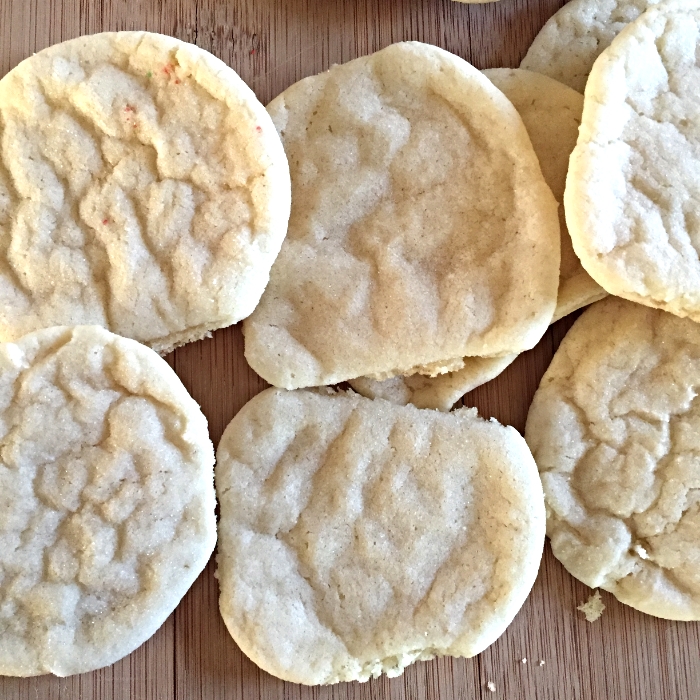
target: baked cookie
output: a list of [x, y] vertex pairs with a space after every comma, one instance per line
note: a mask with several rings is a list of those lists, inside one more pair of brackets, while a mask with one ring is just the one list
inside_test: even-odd
[[622, 32], [596, 62], [588, 83], [580, 137], [571, 159], [565, 196], [566, 219], [576, 252], [590, 275], [610, 293], [700, 321], [700, 214], [700, 68], [696, 54], [700, 54], [700, 3], [695, 0], [678, 0], [654, 6]]
[[[491, 69], [483, 72], [511, 102], [523, 120], [541, 167], [546, 182], [560, 203], [563, 199], [569, 156], [576, 143], [583, 104], [583, 97], [569, 88], [545, 76], [528, 71], [515, 69]], [[349, 381], [350, 385], [361, 394], [370, 398], [380, 397], [402, 405], [410, 402], [419, 407], [449, 411], [457, 400], [469, 391], [499, 375], [517, 357], [517, 353], [495, 358], [464, 357], [462, 368], [434, 377], [417, 374], [406, 377], [398, 376], [381, 381], [365, 377]], [[557, 303], [552, 322], [605, 296], [606, 292], [586, 273], [574, 252], [565, 223], [563, 206], [559, 206], [560, 226], [561, 260]]]
[[23, 61], [0, 82], [0, 340], [14, 340], [30, 331], [55, 325], [96, 324], [139, 341], [162, 353], [248, 316], [259, 300], [286, 231], [290, 202], [289, 172], [282, 146], [266, 111], [236, 73], [204, 50], [170, 37], [140, 32], [89, 35], [53, 46]]
[[531, 71], [501, 68], [485, 70], [484, 73], [511, 102], [522, 118], [540, 164], [546, 182], [559, 203], [561, 258], [557, 303], [552, 320], [554, 322], [580, 308], [604, 297], [607, 293], [585, 271], [574, 251], [565, 221], [563, 200], [570, 155], [576, 145], [583, 107], [582, 95], [555, 80]]
[[207, 563], [216, 542], [215, 499], [213, 484], [214, 455], [204, 416], [168, 365], [148, 348], [95, 326], [45, 329], [0, 346], [0, 675], [27, 676], [51, 673], [61, 676], [85, 672], [116, 662], [152, 636], [170, 614]]
[[624, 27], [636, 19], [649, 7], [656, 4], [660, 0], [570, 0], [548, 20], [536, 37], [520, 65], [524, 69], [544, 74], [582, 93], [594, 62]]
[[506, 628], [530, 592], [538, 570], [544, 540], [544, 506], [536, 466], [524, 441], [514, 429], [480, 419], [473, 408], [447, 414], [368, 400], [356, 395], [268, 389], [248, 403], [226, 428], [217, 452], [216, 482], [220, 505], [218, 575], [221, 588], [220, 608], [227, 627], [241, 650], [263, 669], [283, 679], [306, 684], [325, 684], [376, 677], [382, 672], [395, 677], [411, 662], [440, 655], [473, 656], [493, 642]]
[[463, 358], [461, 369], [445, 373], [432, 377], [420, 374], [405, 376], [395, 376], [381, 381], [367, 377], [361, 377], [348, 382], [353, 389], [361, 395], [371, 399], [380, 398], [398, 405], [412, 404], [419, 408], [434, 409], [442, 411], [450, 411], [457, 400], [470, 391], [496, 377], [517, 358], [517, 354], [494, 358], [469, 357]]
[[700, 528], [700, 408], [696, 399], [700, 376], [700, 324], [610, 296], [587, 310], [567, 334], [543, 378], [529, 412], [525, 435], [540, 470], [547, 507], [547, 529], [554, 553], [572, 575], [592, 587], [605, 588], [623, 602], [651, 615], [678, 620], [700, 620], [700, 546], [697, 533]]
[[288, 234], [260, 304], [244, 326], [246, 359], [269, 383], [286, 388], [330, 384], [365, 375], [389, 376], [469, 355], [498, 355], [532, 347], [543, 334], [554, 310], [559, 264], [556, 203], [544, 180], [521, 119], [506, 98], [479, 72], [463, 60], [436, 47], [418, 43], [401, 43], [294, 84], [267, 107], [286, 147], [292, 173], [293, 205]]

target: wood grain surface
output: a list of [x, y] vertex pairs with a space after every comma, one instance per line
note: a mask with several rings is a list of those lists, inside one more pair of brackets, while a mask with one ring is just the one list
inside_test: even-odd
[[[700, 697], [700, 624], [662, 621], [634, 611], [603, 592], [606, 609], [600, 621], [588, 623], [576, 609], [592, 592], [572, 578], [552, 556], [547, 545], [541, 571], [530, 598], [503, 637], [479, 656], [470, 660], [445, 658], [413, 665], [399, 678], [312, 688], [282, 682], [261, 671], [240, 652], [223, 625], [217, 607], [218, 590], [213, 560], [158, 633], [128, 657], [104, 670], [63, 679], [48, 676], [26, 679], [0, 678], [0, 700], [248, 700], [367, 699], [418, 700], [500, 698], [511, 700], [589, 700], [683, 699]], [[210, 51], [233, 67], [265, 103], [295, 81], [399, 40], [418, 40], [444, 47], [480, 67], [517, 66], [540, 26], [562, 4], [560, 0], [509, 0], [483, 5], [466, 5], [448, 0], [0, 0], [0, 69], [2, 76], [27, 56], [54, 43], [92, 32], [141, 29], [173, 35]], [[209, 420], [212, 440], [216, 445], [225, 426], [242, 405], [266, 385], [245, 363], [241, 330], [237, 327], [216, 332], [213, 338], [177, 349], [168, 359]], [[525, 354], [495, 380], [466, 396], [464, 402], [522, 431], [531, 398], [556, 347], [573, 320], [568, 318], [553, 326], [534, 350]]]

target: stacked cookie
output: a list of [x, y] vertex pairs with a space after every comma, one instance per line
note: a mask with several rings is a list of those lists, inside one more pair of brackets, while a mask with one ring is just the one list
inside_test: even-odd
[[[2, 160], [0, 171], [0, 341], [1, 385], [0, 674], [76, 673], [116, 661], [155, 632], [203, 568], [215, 544], [213, 453], [204, 417], [168, 366], [156, 355], [243, 319], [248, 363], [275, 387], [252, 400], [229, 424], [218, 448], [216, 482], [221, 507], [219, 561], [222, 615], [237, 644], [262, 667], [284, 679], [316, 684], [398, 674], [416, 659], [477, 654], [501, 634], [527, 597], [540, 565], [546, 520], [554, 552], [574, 575], [651, 614], [680, 619], [700, 618], [696, 532], [698, 521], [694, 400], [699, 379], [697, 209], [700, 4], [695, 0], [670, 0], [654, 6], [573, 0], [545, 26], [522, 67], [547, 70], [561, 81], [523, 69], [479, 71], [454, 55], [423, 43], [398, 44], [294, 84], [264, 109], [232, 70], [205, 52], [172, 39], [143, 33], [98, 35], [61, 44], [30, 58], [1, 80]], [[513, 429], [452, 406], [465, 392], [495, 376], [521, 352], [533, 347], [553, 321], [611, 293], [580, 318], [554, 358], [532, 405], [525, 442]], [[360, 394], [327, 388], [345, 380]]]
[[331, 384], [368, 375], [378, 379], [414, 373], [434, 375], [462, 366], [464, 356], [501, 356], [533, 347], [549, 325], [556, 303], [559, 263], [559, 227], [556, 204], [516, 109], [490, 81], [464, 61], [436, 47], [405, 42], [297, 83], [272, 102], [269, 108], [290, 160], [293, 202], [288, 233], [261, 302], [244, 324], [246, 359], [268, 382], [286, 389]]
[[[483, 72], [511, 102], [521, 116], [540, 164], [544, 178], [558, 202], [562, 204], [569, 157], [576, 143], [583, 104], [583, 96], [564, 85], [539, 74], [524, 70], [502, 69], [491, 69]], [[514, 361], [518, 354], [510, 354], [497, 357], [464, 357], [463, 368], [433, 377], [417, 374], [395, 377], [381, 381], [366, 377], [350, 380], [350, 385], [361, 394], [372, 398], [379, 397], [401, 404], [412, 403], [417, 406], [448, 411], [466, 393], [495, 377]], [[585, 271], [575, 253], [565, 223], [563, 207], [559, 206], [561, 257], [556, 307], [551, 322], [603, 297], [606, 293]]]
[[695, 404], [698, 383], [700, 271], [698, 260], [698, 229], [700, 157], [700, 69], [697, 58], [700, 41], [700, 3], [693, 0], [668, 0], [662, 3], [572, 1], [546, 24], [522, 64], [545, 72], [586, 91], [579, 139], [571, 157], [565, 195], [566, 218], [575, 251], [587, 271], [607, 292], [630, 301], [610, 297], [585, 313], [565, 338], [537, 392], [528, 417], [526, 435], [542, 475], [553, 552], [573, 575], [589, 585], [604, 587], [623, 602], [651, 615], [680, 620], [700, 620], [700, 567], [697, 552], [698, 503]]
[[169, 366], [157, 355], [246, 317], [258, 303], [286, 230], [290, 197], [289, 174], [281, 143], [264, 108], [233, 71], [205, 51], [171, 38], [139, 32], [89, 36], [52, 47], [23, 62], [0, 81], [1, 148], [0, 191], [0, 485], [0, 675], [76, 674], [115, 662], [151, 636], [165, 620], [205, 566], [216, 543], [213, 449], [204, 416]]

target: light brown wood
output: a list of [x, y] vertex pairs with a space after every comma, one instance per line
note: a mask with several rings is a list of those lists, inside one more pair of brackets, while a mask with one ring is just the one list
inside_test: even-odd
[[[575, 607], [592, 592], [569, 576], [547, 548], [539, 578], [527, 603], [502, 638], [474, 660], [444, 659], [413, 665], [402, 677], [321, 688], [306, 688], [282, 682], [261, 671], [240, 652], [227, 633], [218, 613], [215, 567], [212, 561], [172, 616], [150, 641], [113, 667], [66, 679], [43, 677], [28, 679], [0, 678], [0, 700], [355, 700], [466, 700], [472, 698], [506, 698], [510, 700], [577, 700], [682, 699], [700, 697], [700, 624], [662, 621], [638, 613], [603, 594], [607, 608], [599, 621], [589, 625]], [[511, 0], [472, 6], [444, 0], [0, 0], [0, 73], [4, 75], [22, 59], [50, 44], [82, 34], [108, 30], [142, 29], [174, 35], [209, 50], [235, 68], [265, 103], [296, 80], [400, 40], [418, 40], [438, 44], [481, 67], [516, 66], [541, 25], [561, 5], [561, 0]], [[265, 383], [246, 366], [239, 327], [216, 332], [211, 339], [183, 347], [168, 358], [209, 419], [212, 439], [216, 444], [227, 422]], [[531, 398], [556, 346], [573, 320], [567, 318], [555, 325], [534, 350], [522, 356], [496, 380], [466, 396], [465, 403], [522, 431]], [[495, 694], [486, 688], [489, 680], [496, 684]]]

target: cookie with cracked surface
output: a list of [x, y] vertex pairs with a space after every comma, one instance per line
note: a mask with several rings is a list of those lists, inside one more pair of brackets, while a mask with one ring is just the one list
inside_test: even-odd
[[216, 540], [213, 452], [204, 416], [168, 365], [150, 349], [95, 326], [43, 329], [0, 347], [0, 675], [28, 676], [52, 673], [61, 676], [85, 672], [116, 662], [152, 636], [179, 602], [208, 561]]
[[[519, 69], [491, 69], [483, 72], [511, 102], [523, 120], [547, 183], [558, 202], [562, 202], [570, 154], [576, 143], [584, 98], [572, 89], [543, 75]], [[364, 377], [348, 381], [358, 393], [371, 398], [380, 397], [398, 404], [412, 403], [420, 408], [433, 408], [447, 412], [466, 393], [497, 376], [516, 359], [517, 353], [496, 358], [464, 357], [462, 368], [432, 377], [415, 374], [408, 376], [397, 376], [383, 380]], [[552, 322], [608, 294], [585, 272], [574, 251], [565, 223], [563, 206], [559, 206], [561, 258], [557, 303]]]
[[624, 603], [651, 615], [676, 620], [700, 620], [700, 550], [696, 533], [700, 527], [700, 432], [700, 408], [696, 397], [700, 377], [700, 324], [612, 296], [588, 308], [567, 334], [543, 378], [529, 412], [525, 434], [541, 473], [547, 509], [547, 529], [553, 552], [571, 574], [589, 586], [608, 590]]
[[536, 467], [523, 438], [512, 428], [478, 418], [475, 408], [446, 414], [366, 399], [354, 394], [268, 389], [248, 403], [226, 428], [217, 452], [216, 483], [220, 504], [218, 575], [221, 588], [220, 608], [227, 627], [240, 648], [263, 669], [283, 679], [312, 685], [374, 678], [383, 672], [396, 677], [409, 663], [438, 655], [473, 656], [493, 642], [506, 628], [530, 592], [538, 570], [544, 539], [544, 504]]
[[627, 27], [597, 60], [588, 83], [579, 140], [571, 158], [565, 196], [566, 219], [575, 250], [589, 274], [612, 294], [700, 321], [700, 216], [700, 63], [700, 4], [695, 0], [679, 0], [656, 5]]
[[39, 328], [67, 324], [96, 324], [145, 344], [162, 353], [250, 315], [262, 292], [286, 231], [290, 196], [289, 172], [282, 146], [265, 109], [234, 71], [208, 52], [173, 38], [140, 31], [86, 36], [51, 47], [22, 62], [0, 81], [0, 340], [13, 340]]
[[611, 43], [616, 36], [631, 22], [637, 19], [648, 7], [657, 4], [660, 0], [570, 0], [547, 21], [536, 37], [520, 65], [524, 69], [544, 74], [582, 93], [595, 60]]
[[294, 388], [335, 383], [360, 376], [404, 373], [412, 368], [470, 355], [499, 355], [532, 347], [546, 330], [555, 306], [559, 264], [559, 238], [556, 202], [545, 182], [522, 121], [510, 103], [482, 74], [460, 58], [432, 46], [407, 41], [294, 84], [268, 106], [288, 154], [292, 176], [293, 200], [289, 231], [259, 306], [244, 325], [246, 358], [254, 370], [275, 386]]

